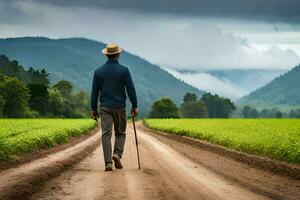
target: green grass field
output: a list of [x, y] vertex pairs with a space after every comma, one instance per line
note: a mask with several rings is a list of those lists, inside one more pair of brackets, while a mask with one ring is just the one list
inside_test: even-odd
[[96, 124], [93, 120], [87, 119], [0, 119], [0, 161], [12, 159], [14, 156], [18, 156], [39, 149], [44, 148], [51, 147], [57, 144], [62, 144], [68, 142], [71, 137], [81, 135], [86, 133], [90, 130], [96, 126]]
[[253, 154], [261, 155], [287, 162], [300, 163], [300, 119], [146, 119], [145, 124], [151, 128], [162, 131], [195, 138], [207, 141], [233, 149]]

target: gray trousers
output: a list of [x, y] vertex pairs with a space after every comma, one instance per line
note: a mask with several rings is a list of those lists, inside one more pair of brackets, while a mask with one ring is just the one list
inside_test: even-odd
[[126, 112], [125, 108], [114, 108], [100, 107], [101, 126], [102, 132], [102, 143], [104, 158], [105, 164], [110, 163], [112, 163], [112, 149], [111, 145], [112, 127], [114, 125], [115, 138], [114, 149], [113, 153], [119, 155], [121, 159], [123, 153], [125, 141], [126, 139], [126, 125], [127, 123]]

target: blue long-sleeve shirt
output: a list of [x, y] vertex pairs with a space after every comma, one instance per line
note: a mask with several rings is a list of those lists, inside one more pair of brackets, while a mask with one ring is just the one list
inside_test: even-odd
[[93, 111], [97, 110], [97, 103], [99, 96], [100, 92], [100, 107], [118, 108], [122, 108], [126, 107], [126, 92], [127, 92], [133, 108], [137, 108], [137, 100], [135, 88], [128, 68], [120, 64], [117, 60], [113, 59], [109, 59], [106, 63], [99, 68], [95, 70], [94, 74], [93, 81], [91, 96], [91, 108]]

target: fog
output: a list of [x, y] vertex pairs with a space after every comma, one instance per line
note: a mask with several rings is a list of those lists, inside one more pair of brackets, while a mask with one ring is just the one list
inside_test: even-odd
[[248, 91], [231, 82], [230, 80], [222, 80], [215, 77], [210, 74], [204, 72], [192, 73], [181, 73], [177, 71], [172, 69], [166, 68], [165, 70], [167, 71], [174, 76], [187, 83], [193, 86], [202, 90], [203, 91], [208, 91], [214, 94], [217, 94], [222, 96], [231, 98], [232, 100], [236, 100], [241, 97], [249, 93], [248, 92]]

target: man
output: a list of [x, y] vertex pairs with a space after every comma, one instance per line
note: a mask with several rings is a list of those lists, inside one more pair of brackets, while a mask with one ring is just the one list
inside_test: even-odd
[[[102, 134], [102, 142], [105, 164], [105, 171], [112, 171], [112, 160], [114, 160], [115, 168], [120, 169], [124, 168], [120, 160], [123, 153], [126, 135], [126, 128], [127, 120], [125, 106], [126, 108], [126, 91], [132, 104], [131, 114], [134, 118], [138, 113], [136, 91], [128, 68], [122, 65], [118, 62], [122, 49], [115, 44], [108, 44], [101, 52], [106, 55], [108, 59], [106, 63], [99, 68], [95, 70], [93, 80], [91, 96], [91, 117], [96, 120], [100, 117], [97, 111], [97, 103], [100, 92], [100, 111]], [[115, 138], [114, 149], [112, 154], [111, 140], [112, 132], [112, 127], [114, 124]]]

